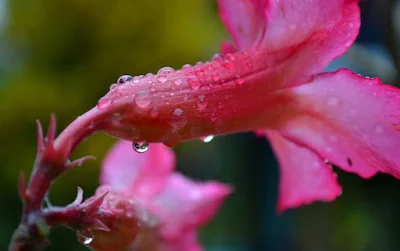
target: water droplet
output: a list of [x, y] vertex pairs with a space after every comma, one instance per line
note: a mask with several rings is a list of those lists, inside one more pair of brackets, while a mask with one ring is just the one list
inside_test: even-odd
[[192, 67], [190, 64], [186, 64], [182, 66], [182, 69], [188, 69]]
[[97, 106], [99, 110], [103, 109], [107, 107], [111, 104], [111, 100], [107, 98], [103, 98], [99, 100]]
[[205, 96], [203, 95], [199, 95], [197, 100], [197, 104], [200, 109], [203, 109], [207, 107], [208, 103], [205, 99]]
[[196, 78], [189, 78], [188, 81], [190, 85], [193, 90], [198, 90], [200, 88], [201, 84], [201, 82]]
[[187, 123], [187, 120], [182, 109], [178, 108], [177, 108], [173, 111], [171, 121], [170, 120], [170, 125], [175, 129], [180, 129], [184, 127]]
[[248, 68], [248, 69], [252, 69], [253, 66], [251, 62], [247, 62], [246, 65]]
[[151, 102], [151, 100], [147, 91], [139, 91], [136, 95], [134, 99], [136, 105], [141, 108], [145, 108], [148, 107]]
[[169, 74], [174, 72], [175, 70], [173, 68], [169, 67], [164, 67], [160, 69], [157, 74]]
[[222, 55], [218, 53], [216, 54], [212, 57], [212, 60], [215, 60], [222, 59]]
[[215, 74], [211, 76], [212, 81], [217, 82], [221, 79], [220, 78], [217, 74]]
[[133, 142], [132, 145], [134, 150], [139, 153], [143, 153], [147, 151], [149, 148], [149, 143], [145, 142], [140, 143], [136, 142]]
[[239, 76], [241, 75], [237, 75], [235, 81], [237, 84], [242, 84], [246, 81], [244, 79]]
[[234, 64], [229, 61], [225, 61], [223, 65], [226, 69], [230, 70], [234, 68]]
[[225, 57], [229, 60], [231, 61], [235, 60], [235, 58], [232, 54], [228, 53], [228, 55], [227, 53]]
[[172, 82], [176, 85], [181, 85], [182, 84], [182, 80], [180, 79], [176, 79]]
[[208, 135], [210, 136], [202, 137], [201, 138], [201, 139], [204, 143], [208, 143], [212, 141], [214, 139], [214, 135]]
[[384, 128], [380, 125], [377, 125], [375, 129], [377, 133], [383, 133], [384, 132]]
[[335, 97], [330, 98], [328, 100], [328, 104], [332, 106], [334, 106], [338, 105], [339, 101], [339, 99]]
[[157, 78], [157, 79], [160, 83], [164, 83], [167, 82], [167, 78], [163, 75], [159, 75]]
[[114, 84], [116, 83], [112, 84], [111, 84], [109, 88], [110, 92], [111, 91], [117, 88], [118, 86], [118, 84]]
[[197, 62], [195, 65], [197, 66], [205, 64], [201, 61]]
[[151, 110], [150, 115], [153, 119], [154, 118], [159, 114], [158, 108], [156, 107], [155, 107]]
[[129, 75], [122, 75], [122, 76], [118, 78], [117, 83], [119, 84], [123, 84], [133, 79], [133, 77]]
[[141, 78], [137, 76], [136, 75], [133, 79], [134, 84], [135, 83], [139, 83]]
[[93, 234], [87, 230], [85, 230], [81, 232], [79, 230], [77, 233], [77, 238], [79, 242], [85, 245], [88, 245], [92, 243], [94, 239], [93, 236]]
[[197, 70], [196, 72], [195, 70], [195, 75], [198, 76], [204, 75], [202, 74], [204, 73], [203, 70]]

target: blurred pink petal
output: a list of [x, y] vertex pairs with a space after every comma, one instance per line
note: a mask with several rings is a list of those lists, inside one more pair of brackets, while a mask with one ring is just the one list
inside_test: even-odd
[[196, 182], [189, 179], [178, 173], [174, 173], [168, 180], [167, 185], [163, 191], [152, 199], [147, 206], [152, 212], [158, 216], [163, 225], [161, 229], [162, 235], [167, 239], [179, 239], [181, 234], [202, 225], [215, 215], [220, 207], [224, 199], [230, 194], [232, 190], [229, 186], [216, 182]]
[[[178, 173], [173, 171], [175, 161], [173, 151], [162, 144], [152, 144], [148, 151], [144, 153], [138, 153], [133, 150], [131, 143], [124, 141], [119, 141], [112, 148], [105, 159], [101, 172], [102, 192], [106, 189], [111, 189], [113, 195], [128, 200], [133, 200], [156, 218], [157, 228], [156, 238], [163, 251], [174, 250], [201, 250], [201, 246], [197, 243], [196, 232], [199, 227], [209, 221], [218, 211], [223, 201], [231, 192], [230, 186], [215, 182], [195, 182]], [[144, 222], [148, 221], [146, 214], [138, 217]]]
[[172, 150], [160, 144], [152, 144], [147, 152], [138, 154], [139, 153], [134, 152], [131, 142], [121, 140], [115, 144], [104, 159], [102, 170], [100, 177], [101, 183], [104, 184], [111, 185], [116, 190], [128, 190], [138, 196], [151, 196], [161, 191], [164, 187], [165, 183], [175, 166], [175, 158]]

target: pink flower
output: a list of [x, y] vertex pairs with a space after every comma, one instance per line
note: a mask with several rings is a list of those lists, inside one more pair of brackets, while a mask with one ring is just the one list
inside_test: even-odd
[[[97, 212], [103, 212], [97, 216], [92, 214], [91, 218], [98, 218], [95, 222], [101, 221], [103, 227], [99, 229], [98, 222], [93, 230], [90, 225], [82, 227], [81, 234], [93, 238], [89, 244], [94, 250], [142, 250], [173, 251], [180, 250], [193, 251], [202, 250], [201, 246], [197, 241], [197, 228], [211, 220], [221, 206], [223, 199], [232, 192], [230, 187], [217, 182], [195, 182], [174, 171], [175, 161], [173, 151], [162, 144], [155, 144], [145, 153], [140, 154], [133, 151], [131, 142], [119, 141], [110, 151], [103, 164], [100, 180], [101, 186], [97, 189], [96, 194], [92, 199], [104, 196], [104, 200]], [[80, 241], [85, 242], [85, 237]]]
[[345, 52], [355, 40], [360, 26], [360, 13], [357, 0], [219, 0], [221, 18], [233, 38], [234, 44], [225, 43], [221, 46], [223, 55], [214, 57], [212, 61], [180, 69], [162, 68], [157, 74], [120, 79], [99, 102], [98, 110], [105, 117], [115, 116], [103, 128], [109, 134], [132, 141], [161, 142], [171, 147], [182, 141], [213, 135], [247, 131], [256, 131], [270, 140], [280, 162], [281, 174], [279, 210], [310, 203], [316, 200], [331, 201], [341, 194], [341, 189], [331, 168], [331, 163], [349, 172], [355, 173], [367, 179], [378, 172], [387, 173], [400, 179], [400, 158], [398, 154], [400, 147], [400, 90], [384, 84], [378, 79], [364, 78], [344, 68], [333, 73], [320, 73], [330, 62]]

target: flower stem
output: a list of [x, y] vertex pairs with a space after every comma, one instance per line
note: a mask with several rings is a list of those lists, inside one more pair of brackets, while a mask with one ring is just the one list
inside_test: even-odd
[[[67, 160], [73, 151], [86, 137], [99, 130], [108, 123], [106, 117], [97, 108], [93, 108], [69, 124], [57, 138], [55, 138], [56, 123], [53, 115], [46, 138], [43, 138], [43, 133], [39, 122], [38, 125], [38, 151], [36, 159], [29, 183], [25, 188], [25, 181], [21, 179], [19, 188], [23, 203], [23, 212], [20, 224], [14, 233], [9, 246], [9, 251], [32, 251], [41, 250], [48, 245], [47, 237], [49, 228], [44, 217], [43, 203], [53, 181], [70, 168], [80, 164], [84, 161], [91, 158], [84, 158], [75, 162]], [[58, 223], [53, 221], [51, 225], [55, 225]]]

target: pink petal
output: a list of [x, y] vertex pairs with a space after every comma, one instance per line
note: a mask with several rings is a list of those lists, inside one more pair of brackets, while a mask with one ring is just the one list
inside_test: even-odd
[[349, 172], [354, 172], [367, 179], [378, 172], [388, 173], [400, 179], [400, 159], [398, 154], [400, 147], [400, 90], [391, 86], [383, 84], [379, 79], [371, 79], [358, 76], [345, 68], [334, 73], [319, 74], [311, 83], [294, 88], [289, 92], [293, 99], [292, 104], [286, 106], [286, 118], [282, 117], [276, 126], [283, 136], [315, 152], [321, 157]]
[[280, 189], [278, 205], [278, 211], [282, 213], [285, 209], [297, 207], [301, 205], [308, 204], [318, 200], [323, 201], [333, 201], [336, 197], [340, 195], [342, 191], [337, 182], [336, 174], [332, 171], [332, 167], [312, 151], [304, 147], [297, 145], [281, 136], [280, 134], [274, 131], [265, 130], [261, 132], [267, 136], [277, 156], [280, 167]]
[[253, 46], [262, 38], [266, 23], [266, 18], [263, 10], [263, 6], [265, 5], [264, 0], [241, 0], [237, 1], [227, 0], [218, 0], [219, 6], [219, 10], [220, 16], [225, 25], [230, 33], [236, 45], [241, 49]]
[[161, 227], [160, 231], [163, 238], [170, 241], [174, 241], [180, 238], [182, 234], [192, 231], [207, 222], [216, 214], [222, 203], [225, 197], [231, 193], [231, 187], [217, 182], [196, 182], [189, 179], [180, 174], [176, 173], [170, 177], [164, 190], [150, 201], [148, 201], [146, 207], [157, 216], [161, 223]]
[[301, 84], [309, 80], [309, 77], [320, 72], [333, 60], [345, 52], [351, 45], [358, 34], [360, 23], [360, 15], [357, 0], [341, 0], [337, 1], [325, 0], [277, 0], [273, 1], [259, 0], [242, 0], [238, 1], [220, 0], [220, 15], [240, 50], [256, 45], [264, 53], [273, 54], [280, 51], [288, 53], [290, 64], [281, 69], [287, 75], [282, 78], [281, 86], [291, 86]]
[[100, 176], [101, 184], [107, 184], [112, 186], [114, 190], [128, 190], [128, 192], [142, 198], [150, 197], [163, 189], [168, 178], [171, 174], [174, 168], [175, 160], [173, 151], [167, 147], [161, 144], [151, 144], [148, 151], [144, 153], [138, 153], [133, 150], [131, 142], [120, 140], [112, 148], [104, 160]]
[[163, 241], [162, 249], [160, 250], [165, 251], [175, 251], [179, 250], [190, 251], [199, 251], [203, 250], [202, 246], [200, 244], [197, 239], [197, 231], [190, 231], [180, 235], [179, 240], [170, 241], [166, 240]]

